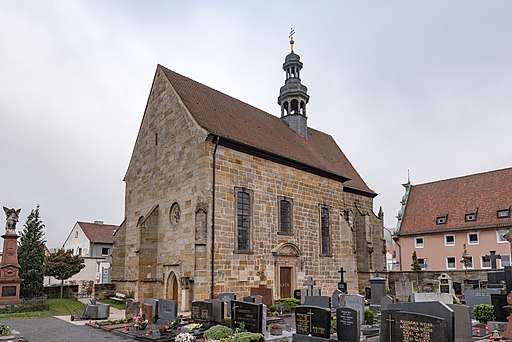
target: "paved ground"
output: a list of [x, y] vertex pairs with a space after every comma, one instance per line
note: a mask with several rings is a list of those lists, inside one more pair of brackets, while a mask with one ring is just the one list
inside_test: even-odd
[[58, 318], [51, 317], [45, 318], [22, 319], [6, 320], [0, 320], [0, 323], [4, 324], [20, 332], [24, 338], [31, 342], [45, 342], [68, 341], [79, 342], [102, 341], [111, 341], [115, 342], [122, 341], [133, 341], [133, 339], [128, 339], [94, 328], [81, 325], [76, 325]]

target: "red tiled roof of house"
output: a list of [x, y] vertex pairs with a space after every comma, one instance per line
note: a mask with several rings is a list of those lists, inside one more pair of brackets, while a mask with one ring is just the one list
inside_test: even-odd
[[350, 180], [344, 183], [346, 187], [362, 191], [374, 196], [377, 195], [365, 183], [331, 136], [308, 127], [308, 140], [304, 139], [287, 126], [281, 119], [243, 102], [172, 71], [160, 65], [159, 66], [162, 70], [190, 113], [198, 124], [210, 133], [239, 142], [257, 149], [307, 165]]
[[[420, 233], [441, 232], [453, 230], [470, 230], [484, 228], [512, 227], [512, 220], [511, 216], [504, 218], [498, 218], [497, 211], [511, 209], [512, 203], [512, 168], [498, 170], [412, 186], [403, 215], [399, 235], [407, 235]], [[466, 215], [477, 212], [476, 220], [465, 222]], [[437, 217], [447, 215], [447, 220], [445, 224], [436, 224]]]
[[103, 224], [83, 222], [77, 222], [82, 229], [89, 240], [94, 243], [113, 243], [113, 233], [120, 227], [116, 225]]

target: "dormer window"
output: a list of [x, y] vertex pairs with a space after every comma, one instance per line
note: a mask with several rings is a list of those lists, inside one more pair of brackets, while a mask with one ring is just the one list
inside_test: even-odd
[[445, 214], [447, 215], [439, 216], [436, 218], [436, 224], [438, 225], [442, 224], [446, 224], [447, 222], [447, 216], [449, 215]]
[[465, 215], [465, 221], [468, 222], [472, 221], [476, 221], [477, 215], [477, 213], [475, 212], [473, 213], [469, 213]]
[[510, 217], [510, 208], [508, 209], [498, 210], [497, 213], [497, 217], [500, 218], [506, 218]]

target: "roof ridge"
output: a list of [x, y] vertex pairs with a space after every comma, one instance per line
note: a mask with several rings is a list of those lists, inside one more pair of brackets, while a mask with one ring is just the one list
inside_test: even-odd
[[436, 181], [432, 181], [424, 183], [416, 184], [412, 184], [413, 187], [428, 185], [456, 180], [478, 176], [480, 176], [488, 174], [497, 172], [501, 172], [509, 170], [512, 170], [512, 167], [507, 167], [507, 168], [491, 170], [467, 175], [458, 176], [450, 178], [442, 179]]

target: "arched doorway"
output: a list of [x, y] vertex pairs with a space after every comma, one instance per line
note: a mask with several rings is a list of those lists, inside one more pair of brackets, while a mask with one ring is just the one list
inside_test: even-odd
[[173, 273], [172, 271], [167, 279], [167, 292], [166, 297], [173, 300], [178, 301], [178, 283], [177, 278], [174, 272]]
[[274, 263], [275, 267], [274, 271], [275, 279], [275, 286], [274, 291], [276, 298], [288, 298], [293, 297], [293, 290], [297, 285], [297, 274], [301, 252], [297, 245], [290, 243], [281, 243], [275, 247], [272, 251], [274, 258]]

